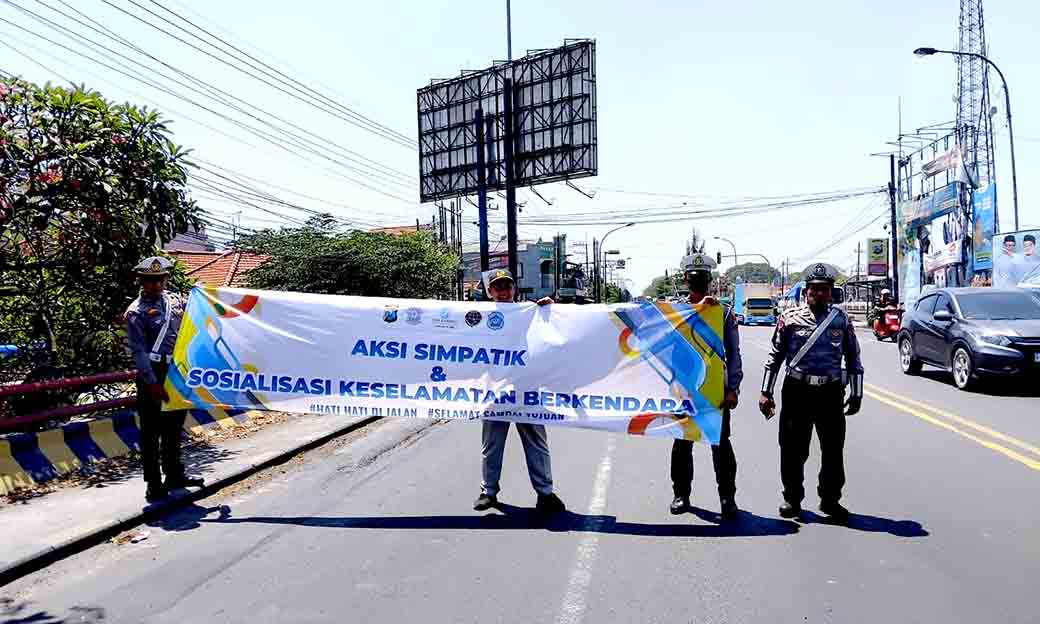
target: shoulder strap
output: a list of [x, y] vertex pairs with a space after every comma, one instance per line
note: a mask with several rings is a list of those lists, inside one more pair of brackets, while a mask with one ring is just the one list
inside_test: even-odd
[[797, 366], [804, 357], [823, 334], [837, 315], [839, 314], [839, 308], [833, 307], [827, 317], [817, 326], [813, 333], [788, 364], [789, 369]]
[[151, 355], [158, 355], [159, 351], [168, 332], [170, 326], [172, 314], [171, 310], [172, 306], [171, 298], [164, 292], [161, 299], [163, 305], [165, 318], [162, 326], [151, 349]]

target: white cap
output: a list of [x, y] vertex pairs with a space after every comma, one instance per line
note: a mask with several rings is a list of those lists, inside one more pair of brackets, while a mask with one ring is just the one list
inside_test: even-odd
[[171, 261], [165, 258], [158, 256], [153, 256], [142, 259], [135, 268], [135, 272], [139, 275], [162, 276], [168, 275], [173, 265]]

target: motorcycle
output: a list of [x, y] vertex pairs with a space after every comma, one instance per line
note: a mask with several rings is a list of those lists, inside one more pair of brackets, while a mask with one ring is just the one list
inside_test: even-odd
[[878, 341], [883, 341], [890, 338], [894, 342], [900, 328], [901, 322], [902, 310], [894, 306], [886, 306], [878, 315], [874, 321], [872, 329]]

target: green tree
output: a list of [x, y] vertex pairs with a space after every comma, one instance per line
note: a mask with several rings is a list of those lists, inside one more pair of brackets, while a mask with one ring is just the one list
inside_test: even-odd
[[399, 235], [358, 231], [343, 231], [330, 215], [311, 217], [304, 227], [263, 230], [240, 238], [236, 245], [239, 250], [270, 256], [268, 261], [249, 272], [246, 278], [250, 287], [327, 294], [412, 298], [445, 298], [450, 296], [455, 286], [458, 258], [438, 244], [428, 232], [412, 232]]
[[735, 283], [736, 278], [739, 277], [747, 283], [770, 283], [775, 279], [779, 279], [779, 271], [771, 267], [765, 263], [741, 263], [727, 269], [724, 274], [727, 282], [731, 284]]
[[122, 329], [117, 320], [136, 292], [133, 268], [137, 262], [177, 235], [199, 225], [198, 210], [186, 190], [185, 152], [171, 141], [167, 126], [158, 112], [106, 101], [99, 93], [80, 87], [70, 89], [49, 85], [41, 87], [18, 79], [0, 80], [0, 293], [0, 343], [19, 345], [19, 357], [0, 359], [0, 378], [9, 379], [39, 365], [63, 368], [66, 372], [85, 373], [128, 365]]
[[681, 275], [670, 273], [666, 276], [663, 275], [653, 278], [650, 285], [643, 291], [643, 295], [652, 298], [656, 298], [660, 296], [670, 297], [674, 295], [677, 289], [681, 290], [685, 288]]

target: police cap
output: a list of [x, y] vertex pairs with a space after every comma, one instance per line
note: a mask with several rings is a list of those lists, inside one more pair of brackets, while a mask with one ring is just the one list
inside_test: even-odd
[[158, 256], [153, 256], [142, 259], [135, 268], [135, 272], [141, 276], [168, 276], [173, 265], [171, 261], [165, 258]]
[[717, 265], [714, 259], [707, 255], [702, 253], [695, 253], [685, 256], [682, 261], [681, 266], [684, 273], [706, 273], [710, 275], [716, 268]]
[[487, 283], [489, 287], [496, 282], [506, 280], [512, 283], [515, 281], [510, 271], [506, 269], [497, 269], [489, 272], [487, 278]]
[[839, 273], [838, 269], [832, 265], [825, 263], [818, 262], [810, 265], [803, 271], [803, 276], [807, 284], [816, 283], [827, 283], [833, 285], [837, 278]]

